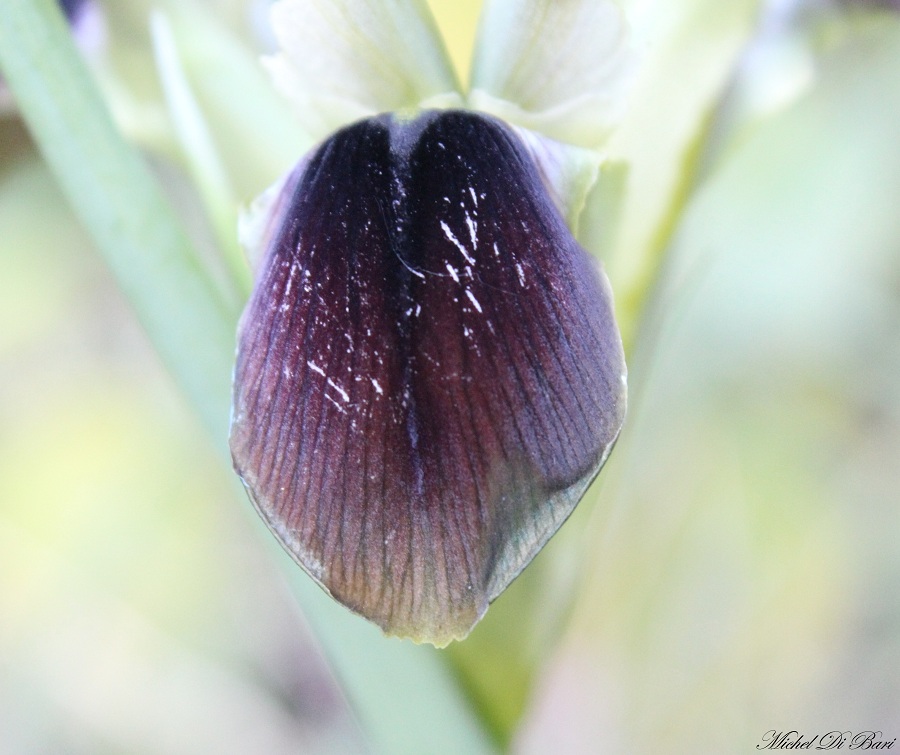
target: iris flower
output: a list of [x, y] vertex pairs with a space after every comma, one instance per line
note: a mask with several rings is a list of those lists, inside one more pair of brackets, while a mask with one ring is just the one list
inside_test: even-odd
[[265, 62], [279, 88], [294, 101], [305, 128], [324, 140], [258, 202], [243, 224], [243, 238], [255, 266], [255, 287], [239, 326], [231, 443], [235, 467], [262, 517], [299, 564], [336, 599], [380, 625], [386, 633], [442, 645], [465, 636], [571, 513], [611, 452], [625, 416], [626, 368], [608, 281], [599, 264], [577, 243], [571, 228], [602, 163], [600, 148], [621, 109], [634, 61], [621, 8], [608, 0], [488, 2], [483, 15], [469, 92], [463, 94], [424, 3], [282, 0], [273, 7], [272, 22], [281, 50]]

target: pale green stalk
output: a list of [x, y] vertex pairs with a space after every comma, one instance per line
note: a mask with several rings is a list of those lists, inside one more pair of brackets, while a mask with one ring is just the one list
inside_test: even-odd
[[[225, 303], [210, 280], [167, 199], [138, 153], [121, 138], [71, 41], [63, 19], [52, 0], [3, 0], [0, 4], [0, 65], [34, 138], [82, 222], [89, 231], [162, 358], [202, 420], [223, 457], [227, 457], [228, 412], [236, 312]], [[305, 612], [340, 677], [374, 750], [385, 753], [488, 752], [492, 749], [467, 700], [462, 697], [435, 650], [381, 637], [380, 632], [330, 600], [284, 555], [285, 572]]]
[[207, 209], [219, 246], [223, 253], [231, 279], [243, 299], [249, 294], [251, 286], [249, 267], [235, 233], [238, 204], [208, 126], [184, 72], [178, 48], [167, 16], [161, 11], [153, 11], [150, 21], [155, 57], [174, 130], [181, 145], [188, 169]]

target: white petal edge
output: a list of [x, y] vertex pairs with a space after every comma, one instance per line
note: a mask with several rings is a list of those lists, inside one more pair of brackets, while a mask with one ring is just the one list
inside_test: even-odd
[[597, 147], [615, 125], [624, 109], [636, 68], [638, 57], [625, 14], [620, 4], [611, 0], [486, 0], [480, 21], [473, 62], [470, 105], [532, 130], [541, 132], [557, 140], [587, 147]]
[[588, 196], [597, 180], [604, 157], [602, 152], [559, 142], [534, 131], [518, 126], [512, 126], [535, 162], [547, 191], [564, 216], [573, 234], [577, 236], [579, 221]]
[[249, 207], [241, 208], [238, 219], [238, 240], [245, 252], [250, 267], [255, 277], [263, 262], [271, 240], [282, 222], [284, 209], [288, 206], [298, 179], [305, 169], [312, 151], [304, 155], [295, 167], [283, 175], [253, 200]]
[[294, 104], [302, 124], [316, 138], [322, 138], [346, 123], [381, 112], [412, 108], [423, 105], [449, 107], [462, 105], [462, 100], [453, 70], [437, 28], [424, 0], [280, 0], [272, 6], [271, 17], [273, 30], [281, 52], [263, 60], [276, 85]]

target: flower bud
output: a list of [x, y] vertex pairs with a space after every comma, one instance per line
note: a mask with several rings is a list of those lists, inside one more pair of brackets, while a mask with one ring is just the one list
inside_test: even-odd
[[268, 215], [254, 225], [262, 251], [255, 288], [240, 323], [234, 384], [231, 446], [235, 466], [262, 517], [299, 564], [335, 598], [391, 633], [442, 646], [465, 635], [567, 518], [607, 458], [624, 419], [626, 397], [624, 357], [606, 277], [572, 235], [544, 185], [541, 173], [517, 133], [496, 119], [466, 111], [426, 111], [414, 116], [382, 115], [357, 122], [335, 133], [300, 163], [269, 204]]

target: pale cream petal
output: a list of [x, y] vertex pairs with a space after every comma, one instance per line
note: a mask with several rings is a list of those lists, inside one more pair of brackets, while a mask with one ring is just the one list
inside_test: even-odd
[[263, 60], [278, 88], [292, 100], [306, 129], [319, 139], [343, 124], [375, 113], [417, 107], [424, 102], [457, 105], [462, 103], [453, 71], [439, 34], [424, 0], [281, 0], [272, 7], [272, 25], [282, 52]]
[[702, 143], [712, 113], [733, 76], [740, 54], [752, 35], [760, 4], [759, 0], [645, 0], [647, 22], [638, 26], [647, 48], [625, 115], [606, 145], [610, 158], [630, 166], [618, 234], [604, 262], [617, 293], [617, 303], [622, 313], [640, 299], [650, 282], [693, 179], [698, 145]]
[[600, 145], [623, 111], [637, 59], [626, 18], [621, 7], [611, 0], [487, 0], [480, 23], [473, 64], [470, 104], [521, 126], [541, 132], [559, 140], [590, 147]]

